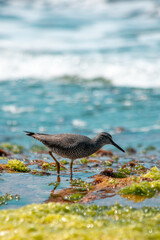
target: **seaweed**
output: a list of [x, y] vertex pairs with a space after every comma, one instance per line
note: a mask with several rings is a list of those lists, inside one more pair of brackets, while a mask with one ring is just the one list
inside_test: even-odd
[[52, 182], [47, 185], [50, 186], [58, 187], [60, 183], [58, 182]]
[[113, 155], [112, 158], [113, 160], [118, 161], [119, 159], [118, 155]]
[[8, 160], [8, 163], [6, 165], [7, 167], [15, 171], [20, 172], [28, 172], [31, 170], [27, 167], [26, 167], [24, 163], [19, 160], [15, 159], [11, 159], [13, 160]]
[[7, 193], [5, 194], [0, 196], [0, 205], [1, 205], [5, 204], [6, 205], [8, 201], [15, 200], [13, 199], [18, 200], [20, 199], [20, 196], [16, 194], [17, 195], [12, 195]]
[[64, 159], [65, 160], [60, 160], [60, 162], [63, 166], [64, 165], [68, 164], [68, 161]]
[[126, 167], [128, 166], [119, 168], [118, 172], [121, 173], [125, 173], [123, 174], [129, 175], [133, 172], [132, 171], [131, 167]]
[[5, 142], [3, 144], [2, 142], [0, 146], [5, 149], [15, 154], [23, 153], [25, 149], [24, 148], [23, 146], [9, 143]]
[[150, 198], [158, 194], [159, 194], [160, 190], [160, 181], [154, 181], [150, 182], [146, 181], [145, 181], [138, 183], [134, 183], [121, 189], [119, 192], [120, 194], [127, 195], [137, 195], [144, 196], [148, 198]]
[[87, 191], [91, 190], [92, 186], [91, 183], [89, 183], [80, 179], [74, 179], [76, 180], [72, 180], [71, 185], [76, 187], [76, 190], [80, 190]]
[[32, 172], [31, 170], [32, 175], [43, 176], [47, 175], [45, 176], [50, 176], [51, 174], [51, 173], [43, 171], [32, 170]]
[[80, 159], [79, 163], [80, 161], [80, 164], [87, 164], [88, 163], [88, 159], [84, 158]]
[[31, 152], [36, 152], [34, 153], [39, 152], [46, 152], [47, 151], [47, 147], [46, 147], [42, 145], [35, 145], [37, 144], [33, 145], [30, 149]]
[[108, 166], [112, 166], [113, 162], [112, 160], [106, 160], [104, 163], [104, 165]]
[[46, 162], [42, 164], [42, 169], [45, 170], [56, 171], [57, 168], [55, 164], [54, 165]]
[[76, 201], [81, 199], [81, 197], [82, 199], [84, 195], [79, 193], [75, 193], [75, 194], [68, 195], [64, 198], [67, 200], [72, 201]]
[[150, 169], [152, 170], [150, 170], [145, 174], [142, 175], [143, 178], [150, 178], [156, 180], [160, 180], [160, 171], [156, 166], [152, 168]]
[[160, 234], [160, 230], [159, 226], [160, 218], [159, 208], [143, 207], [145, 208], [137, 209], [127, 206], [122, 206], [118, 204], [108, 207], [93, 205], [88, 206], [75, 203], [76, 204], [49, 203], [47, 204], [36, 204], [28, 205], [19, 209], [14, 210], [12, 209], [1, 211], [0, 218], [0, 226], [1, 240], [14, 239], [18, 240], [23, 239], [28, 239], [32, 240], [39, 239], [58, 239], [65, 240], [70, 239], [74, 240], [79, 239], [87, 240], [92, 239], [92, 240], [103, 239], [111, 240], [134, 239], [141, 239], [145, 240], [154, 239], [159, 239]]

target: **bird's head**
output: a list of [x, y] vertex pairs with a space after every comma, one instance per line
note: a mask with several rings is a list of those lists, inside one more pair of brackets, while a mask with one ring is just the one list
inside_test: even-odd
[[113, 141], [112, 137], [109, 133], [103, 132], [102, 132], [98, 134], [98, 138], [100, 142], [104, 145], [109, 144], [113, 145], [117, 148], [123, 152], [126, 152], [124, 150]]

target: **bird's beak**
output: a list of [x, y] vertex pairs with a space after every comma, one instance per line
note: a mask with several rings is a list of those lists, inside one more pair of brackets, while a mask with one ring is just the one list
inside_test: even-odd
[[125, 152], [122, 148], [115, 143], [112, 139], [110, 139], [111, 141], [112, 146], [113, 145], [117, 148], [123, 152]]

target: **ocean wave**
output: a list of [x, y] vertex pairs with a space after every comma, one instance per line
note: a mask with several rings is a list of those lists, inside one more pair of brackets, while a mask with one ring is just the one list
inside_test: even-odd
[[124, 86], [146, 88], [155, 88], [160, 87], [160, 59], [154, 60], [154, 62], [150, 59], [133, 59], [126, 56], [120, 59], [117, 57], [101, 55], [96, 54], [80, 56], [81, 55], [47, 55], [35, 56], [27, 54], [8, 54], [0, 56], [0, 81], [4, 81], [22, 79], [20, 80], [26, 79], [45, 80], [43, 81], [49, 80], [53, 81], [58, 79], [67, 82], [79, 81], [84, 82], [103, 82], [110, 83], [116, 86]]
[[0, 81], [17, 80], [29, 80], [60, 81], [70, 82], [75, 81], [94, 83], [103, 82], [117, 86], [124, 86], [146, 88], [160, 88], [160, 61], [159, 57], [160, 45], [159, 18], [159, 1], [117, 1], [95, 0], [42, 0], [24, 1], [12, 0], [1, 3], [0, 20]]

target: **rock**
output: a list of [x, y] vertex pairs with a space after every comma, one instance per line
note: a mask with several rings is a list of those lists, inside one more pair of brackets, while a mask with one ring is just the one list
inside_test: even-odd
[[11, 154], [8, 153], [4, 150], [0, 148], [0, 156], [7, 156]]
[[136, 152], [136, 150], [134, 148], [130, 147], [128, 147], [127, 150], [128, 153], [131, 154], [135, 154]]
[[113, 155], [112, 151], [110, 151], [101, 149], [97, 151], [96, 154], [100, 156], [100, 157], [103, 156], [113, 156]]

